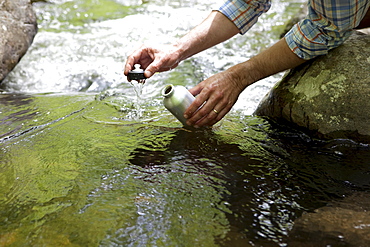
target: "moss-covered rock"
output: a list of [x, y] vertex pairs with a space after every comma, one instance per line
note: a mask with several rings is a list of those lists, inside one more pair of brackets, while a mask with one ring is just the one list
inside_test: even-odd
[[278, 121], [285, 120], [307, 129], [311, 132], [322, 138], [348, 138], [363, 142], [370, 142], [370, 53], [370, 36], [359, 33], [355, 33], [344, 44], [328, 53], [328, 55], [322, 56], [308, 62], [288, 72], [281, 81], [276, 84], [264, 98], [256, 110], [255, 114], [261, 116], [266, 116]]

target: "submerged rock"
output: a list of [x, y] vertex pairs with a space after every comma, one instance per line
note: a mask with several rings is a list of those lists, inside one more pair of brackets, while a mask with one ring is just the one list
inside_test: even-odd
[[263, 99], [255, 112], [256, 115], [265, 116], [278, 121], [284, 120], [304, 128], [321, 138], [348, 138], [363, 142], [370, 142], [370, 67], [370, 36], [357, 32], [348, 39], [345, 43], [329, 52], [326, 56], [322, 56], [308, 62], [288, 72], [281, 81], [277, 83]]
[[4, 79], [9, 72], [13, 69], [26, 52], [32, 43], [37, 31], [37, 20], [30, 0], [2, 0], [0, 3], [0, 57], [1, 61], [0, 66], [0, 82]]
[[[370, 208], [370, 198], [368, 192], [358, 192], [340, 201], [318, 209], [311, 213], [304, 214], [294, 222], [294, 226], [290, 234], [292, 236], [289, 242], [289, 246], [300, 246], [304, 247], [323, 246], [353, 246], [362, 247], [369, 246], [370, 238], [370, 216], [369, 212]], [[305, 245], [303, 240], [309, 240]]]

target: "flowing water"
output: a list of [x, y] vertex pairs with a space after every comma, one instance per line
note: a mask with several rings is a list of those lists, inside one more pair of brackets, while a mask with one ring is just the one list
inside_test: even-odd
[[[284, 28], [284, 23], [298, 12], [302, 3], [290, 0], [281, 0], [273, 3], [273, 7], [248, 34], [236, 37], [189, 59], [173, 70], [155, 75], [144, 84], [128, 83], [122, 72], [126, 57], [143, 43], [165, 45], [180, 37], [209, 14], [216, 1], [158, 1], [108, 0], [52, 0], [33, 4], [39, 18], [39, 31], [30, 50], [15, 69], [1, 85], [0, 108], [0, 246], [306, 246], [307, 242], [319, 246], [350, 246], [351, 239], [341, 232], [321, 232], [297, 228], [294, 224], [306, 215], [344, 200], [354, 192], [365, 193], [369, 192], [369, 146], [347, 140], [318, 141], [297, 130], [252, 116], [258, 102], [281, 76], [281, 74], [260, 81], [243, 92], [233, 110], [219, 123], [211, 129], [187, 130], [162, 106], [160, 91], [166, 84], [176, 84], [191, 87], [211, 75], [249, 58], [276, 41]], [[369, 224], [363, 222], [355, 226], [362, 229], [368, 228]]]

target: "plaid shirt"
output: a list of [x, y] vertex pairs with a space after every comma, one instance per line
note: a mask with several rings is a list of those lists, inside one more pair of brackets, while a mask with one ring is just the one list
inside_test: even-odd
[[[357, 27], [365, 15], [370, 5], [370, 0], [308, 0], [308, 13], [307, 17], [295, 25], [285, 36], [285, 40], [292, 51], [301, 58], [308, 60], [320, 55], [325, 55], [330, 50], [342, 44], [350, 35], [355, 27]], [[270, 0], [227, 0], [218, 10], [229, 18], [239, 29], [241, 34], [245, 33], [256, 23], [259, 16], [263, 13], [268, 11], [271, 5]]]

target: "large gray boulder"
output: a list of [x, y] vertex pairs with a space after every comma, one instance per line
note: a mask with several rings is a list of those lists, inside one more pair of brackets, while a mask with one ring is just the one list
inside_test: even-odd
[[0, 57], [1, 61], [0, 66], [0, 82], [4, 79], [9, 72], [13, 69], [31, 45], [37, 32], [37, 20], [30, 0], [0, 0]]
[[322, 56], [308, 62], [287, 73], [281, 81], [277, 83], [263, 99], [255, 112], [256, 115], [265, 116], [278, 121], [284, 120], [304, 128], [321, 138], [349, 138], [357, 141], [370, 143], [370, 36], [359, 32], [351, 36], [345, 43], [329, 52], [328, 55]]

